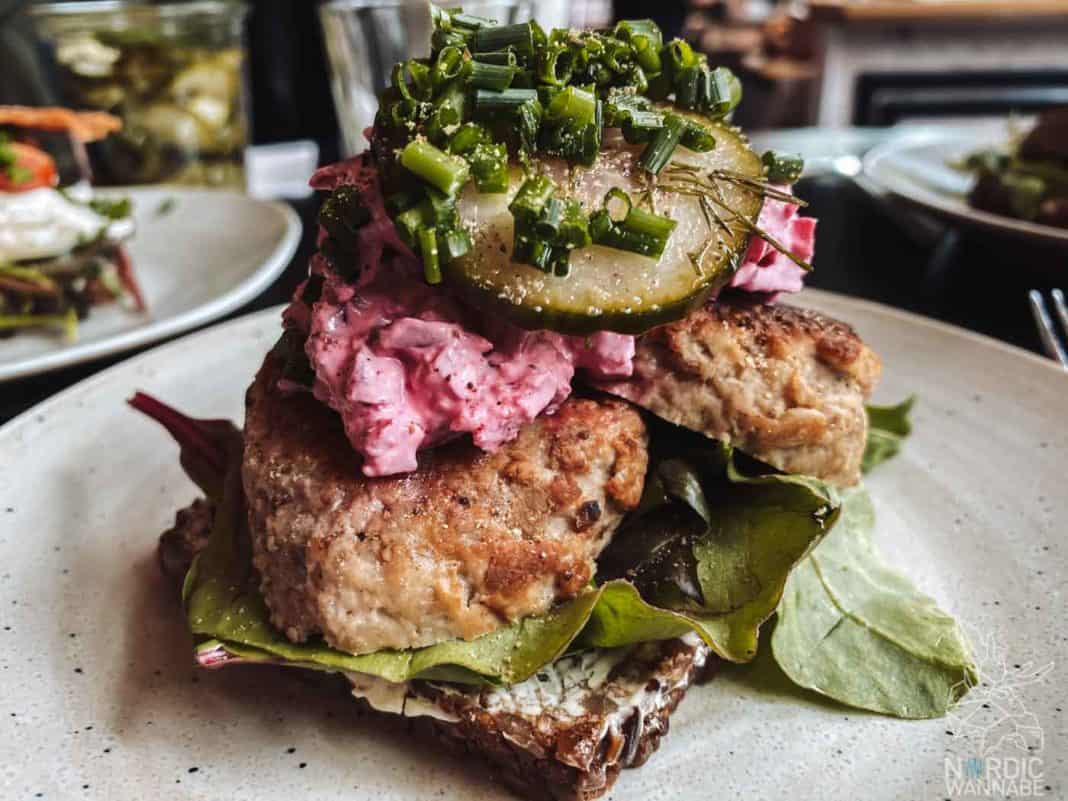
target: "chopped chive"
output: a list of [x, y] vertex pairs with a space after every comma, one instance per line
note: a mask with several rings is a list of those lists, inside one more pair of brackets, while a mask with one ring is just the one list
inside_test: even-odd
[[682, 108], [693, 109], [697, 104], [698, 90], [702, 72], [699, 65], [692, 65], [681, 69], [675, 73], [675, 88], [676, 104]]
[[632, 201], [628, 193], [617, 187], [609, 190], [606, 194], [603, 203], [603, 208], [613, 222], [621, 222], [626, 219], [633, 206]]
[[452, 226], [456, 221], [456, 204], [453, 198], [433, 188], [428, 188], [426, 192], [426, 201], [428, 212], [423, 215], [435, 225]]
[[562, 276], [568, 274], [570, 253], [575, 247], [585, 247], [591, 243], [589, 220], [577, 200], [558, 198], [556, 185], [545, 176], [533, 176], [525, 181], [509, 207], [514, 216], [515, 228], [512, 259], [516, 262], [530, 264], [546, 272]]
[[778, 152], [769, 150], [764, 153], [761, 160], [765, 168], [767, 180], [773, 183], [784, 184], [793, 184], [800, 178], [804, 168], [804, 162], [800, 155]]
[[465, 116], [466, 94], [462, 89], [459, 81], [454, 80], [448, 84], [435, 101], [434, 109], [426, 125], [426, 136], [436, 144], [442, 144], [448, 136], [447, 132], [462, 122]]
[[629, 117], [622, 122], [621, 128], [625, 141], [631, 144], [641, 144], [650, 142], [664, 125], [664, 115], [658, 112], [636, 111], [631, 113]]
[[677, 221], [670, 218], [654, 214], [632, 205], [622, 223], [622, 227], [626, 230], [639, 235], [652, 237], [665, 242], [677, 225]]
[[574, 57], [566, 45], [560, 44], [546, 50], [539, 59], [538, 68], [538, 77], [544, 83], [552, 85], [566, 85], [571, 78], [574, 70]]
[[535, 146], [539, 129], [542, 121], [543, 113], [541, 104], [536, 99], [527, 101], [520, 106], [514, 122], [518, 136], [520, 150], [524, 152], [532, 152]]
[[687, 148], [696, 152], [707, 152], [715, 148], [716, 140], [710, 129], [692, 120], [686, 119], [686, 124], [680, 138], [680, 144]]
[[632, 47], [634, 48], [637, 62], [640, 67], [648, 74], [659, 74], [662, 70], [663, 66], [659, 51], [659, 47], [650, 43], [648, 39], [643, 38], [639, 38], [633, 41]]
[[662, 60], [660, 56], [660, 51], [662, 47], [662, 34], [656, 23], [651, 20], [625, 20], [618, 23], [614, 30], [614, 35], [621, 40], [629, 42], [633, 50], [638, 64], [647, 74], [656, 74], [662, 71]]
[[519, 68], [512, 82], [512, 88], [527, 89], [537, 89], [537, 81], [532, 71], [528, 69]]
[[633, 88], [637, 93], [643, 93], [648, 90], [649, 82], [645, 72], [639, 64], [634, 63], [628, 65], [623, 72], [623, 78], [629, 87]]
[[604, 242], [612, 236], [615, 226], [607, 210], [601, 209], [595, 212], [590, 216], [589, 223], [589, 230], [592, 241], [599, 244]]
[[482, 125], [475, 123], [465, 123], [451, 137], [448, 147], [450, 153], [464, 155], [478, 145], [488, 140], [489, 134]]
[[533, 42], [536, 48], [542, 48], [548, 45], [548, 36], [536, 20], [531, 20], [530, 23], [531, 31]]
[[636, 40], [641, 39], [648, 41], [658, 48], [662, 45], [662, 32], [658, 25], [651, 19], [637, 19], [618, 21], [613, 31], [615, 37], [632, 43]]
[[607, 247], [634, 253], [651, 258], [657, 259], [661, 256], [666, 245], [666, 239], [659, 239], [655, 237], [635, 233], [620, 226], [612, 225], [606, 213], [602, 210], [591, 216], [591, 233], [594, 243]]
[[431, 36], [431, 45], [433, 51], [437, 51], [446, 47], [456, 47], [466, 49], [474, 34], [474, 30], [448, 29], [437, 27], [433, 32]]
[[534, 51], [534, 33], [531, 23], [525, 22], [516, 24], [491, 27], [481, 27], [475, 33], [472, 50], [476, 53], [501, 51], [512, 47], [519, 55], [530, 56]]
[[420, 253], [423, 263], [425, 280], [432, 285], [440, 283], [442, 279], [436, 233], [432, 228], [424, 227], [418, 231], [417, 237]]
[[516, 218], [531, 219], [537, 218], [546, 204], [557, 189], [549, 178], [540, 175], [528, 178], [523, 184], [509, 205], [509, 209]]
[[592, 165], [600, 151], [603, 137], [604, 121], [603, 101], [597, 99], [595, 105], [594, 118], [583, 130], [580, 156], [578, 160], [583, 164]]
[[600, 245], [637, 253], [652, 258], [660, 258], [669, 238], [677, 224], [675, 220], [646, 211], [635, 206], [627, 193], [617, 187], [606, 193], [602, 208], [591, 216], [589, 225], [592, 241]]
[[385, 106], [384, 115], [391, 126], [398, 129], [408, 127], [414, 127], [420, 112], [424, 104], [416, 100], [400, 97]]
[[558, 233], [565, 213], [565, 202], [557, 197], [552, 197], [546, 204], [534, 227], [538, 235], [548, 239], [555, 237]]
[[641, 166], [649, 173], [658, 174], [668, 162], [680, 140], [685, 127], [685, 120], [677, 114], [668, 114], [665, 118], [664, 125], [656, 134], [643, 152], [640, 161]]
[[429, 66], [412, 59], [394, 65], [392, 73], [392, 84], [405, 100], [428, 100], [432, 91], [432, 85]]
[[401, 151], [400, 160], [401, 165], [447, 195], [454, 196], [468, 179], [469, 171], [467, 163], [461, 157], [451, 156], [428, 142], [420, 140], [413, 140]]
[[546, 118], [551, 121], [564, 122], [577, 129], [585, 126], [592, 122], [596, 111], [597, 99], [593, 93], [574, 86], [569, 86], [554, 95], [548, 105], [546, 112]]
[[518, 69], [512, 66], [484, 63], [479, 60], [471, 61], [470, 73], [468, 78], [470, 85], [478, 89], [485, 89], [499, 91], [507, 89], [510, 85]]
[[675, 75], [684, 68], [696, 65], [699, 60], [688, 43], [680, 39], [675, 39], [664, 48], [662, 58], [671, 76]]
[[495, 114], [500, 113], [514, 113], [527, 102], [538, 100], [538, 91], [531, 89], [524, 89], [510, 88], [502, 91], [493, 91], [485, 89], [477, 89], [475, 97], [475, 113]]
[[483, 143], [475, 146], [467, 156], [478, 191], [485, 193], [501, 193], [507, 191], [509, 184], [507, 149], [503, 143]]
[[399, 229], [405, 241], [414, 246], [418, 244], [418, 232], [430, 223], [428, 210], [426, 204], [419, 204], [397, 215], [394, 219], [394, 223]]
[[523, 255], [528, 263], [546, 272], [550, 266], [553, 255], [553, 249], [548, 243], [541, 239], [534, 239], [527, 242]]
[[450, 14], [452, 26], [457, 28], [475, 31], [485, 27], [492, 27], [498, 24], [495, 20], [470, 14], [463, 13], [461, 10]]
[[482, 52], [478, 54], [477, 61], [488, 64], [516, 67], [518, 66], [518, 61], [514, 50], [503, 50], [492, 52]]
[[588, 218], [577, 201], [572, 200], [566, 203], [565, 211], [559, 227], [559, 238], [567, 249], [579, 248], [587, 246], [591, 243]]
[[737, 106], [741, 98], [741, 84], [731, 70], [722, 67], [705, 72], [708, 76], [706, 89], [707, 97], [700, 105], [711, 115], [720, 116], [727, 114]]
[[444, 263], [448, 263], [468, 253], [473, 245], [470, 236], [464, 229], [450, 229], [439, 235], [438, 242], [440, 261]]
[[459, 76], [465, 67], [465, 62], [462, 49], [455, 46], [450, 46], [442, 49], [437, 55], [432, 73], [432, 83], [436, 89]]

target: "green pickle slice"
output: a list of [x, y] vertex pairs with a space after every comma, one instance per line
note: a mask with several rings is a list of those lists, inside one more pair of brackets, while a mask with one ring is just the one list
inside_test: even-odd
[[[630, 146], [618, 136], [608, 136], [593, 167], [570, 167], [559, 158], [533, 157], [527, 171], [543, 172], [554, 180], [562, 196], [576, 198], [588, 212], [600, 208], [607, 190], [617, 186], [627, 192], [635, 203], [649, 210], [648, 193], [652, 194], [654, 212], [679, 221], [661, 257], [656, 260], [626, 251], [595, 245], [572, 251], [570, 275], [558, 276], [512, 260], [513, 219], [507, 205], [525, 178], [519, 166], [512, 166], [508, 193], [483, 195], [468, 185], [458, 203], [461, 219], [475, 241], [470, 253], [444, 267], [447, 281], [473, 304], [490, 313], [500, 313], [525, 328], [546, 328], [577, 335], [603, 330], [635, 334], [685, 316], [730, 279], [749, 240], [764, 199], [759, 189], [736, 178], [763, 181], [763, 164], [739, 130], [695, 116], [716, 138], [716, 148], [700, 154], [678, 146], [671, 162], [654, 181], [637, 164], [643, 146]], [[695, 178], [703, 184], [702, 197], [676, 190], [692, 187]]]

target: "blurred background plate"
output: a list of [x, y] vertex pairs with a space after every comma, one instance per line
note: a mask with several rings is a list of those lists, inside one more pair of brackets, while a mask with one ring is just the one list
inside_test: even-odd
[[985, 228], [1004, 234], [1055, 243], [1068, 244], [1068, 230], [1017, 219], [972, 208], [967, 201], [967, 194], [974, 180], [971, 175], [951, 166], [970, 153], [986, 148], [1003, 147], [1011, 132], [1007, 121], [988, 121], [914, 129], [907, 135], [895, 138], [871, 150], [864, 159], [864, 174], [881, 188], [927, 210], [969, 226]]
[[77, 340], [70, 343], [54, 332], [22, 332], [11, 338], [0, 340], [0, 380], [12, 379], [75, 364], [151, 343], [217, 319], [250, 301], [272, 284], [290, 261], [300, 240], [301, 224], [294, 210], [283, 204], [256, 200], [234, 192], [163, 187], [118, 190], [133, 201], [137, 232], [127, 248], [149, 308], [145, 315], [116, 304], [98, 307], [79, 325]]

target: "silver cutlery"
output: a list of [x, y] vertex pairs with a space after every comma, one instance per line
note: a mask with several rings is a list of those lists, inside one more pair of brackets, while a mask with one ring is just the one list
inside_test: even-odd
[[[1046, 353], [1068, 371], [1068, 308], [1063, 291], [1057, 288], [1050, 290], [1048, 301], [1040, 290], [1032, 289], [1029, 293], [1029, 300], [1033, 316]], [[1061, 330], [1057, 331], [1057, 325], [1054, 320], [1054, 314], [1059, 321]], [[1052, 315], [1049, 308], [1053, 309]]]

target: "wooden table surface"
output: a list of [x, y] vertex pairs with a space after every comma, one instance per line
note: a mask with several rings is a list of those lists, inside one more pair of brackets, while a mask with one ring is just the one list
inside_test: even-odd
[[1011, 19], [1068, 15], [1068, 0], [811, 0], [810, 5], [813, 20], [830, 22], [864, 22], [910, 20], [952, 21], [956, 20]]

